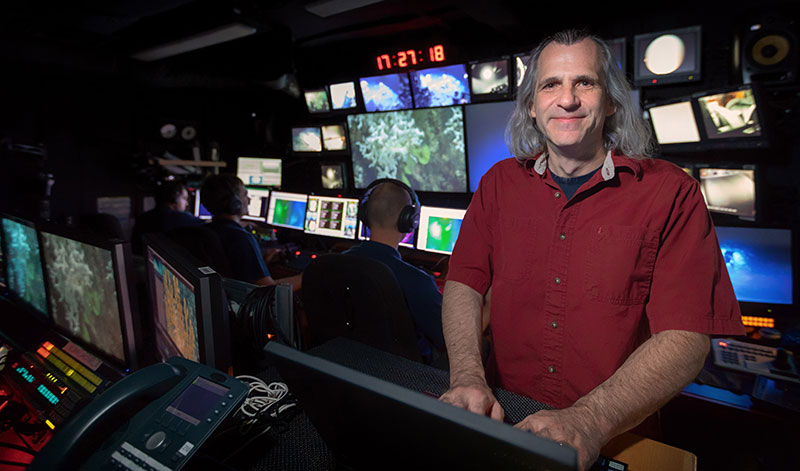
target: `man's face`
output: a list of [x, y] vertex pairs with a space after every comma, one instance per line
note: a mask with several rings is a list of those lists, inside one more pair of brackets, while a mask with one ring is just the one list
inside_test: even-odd
[[616, 111], [607, 95], [601, 82], [601, 72], [598, 46], [589, 38], [569, 46], [552, 43], [545, 47], [538, 60], [538, 73], [533, 102], [530, 113], [547, 139], [549, 148], [556, 147], [565, 151], [594, 152], [602, 146], [602, 133], [605, 119]]
[[185, 211], [188, 206], [188, 199], [189, 197], [187, 189], [184, 188], [178, 198], [176, 202], [177, 207], [175, 208], [179, 211]]
[[242, 203], [242, 209], [240, 215], [244, 215], [248, 214], [248, 208], [250, 203], [250, 199], [248, 194], [248, 190], [242, 185], [240, 185], [238, 195]]

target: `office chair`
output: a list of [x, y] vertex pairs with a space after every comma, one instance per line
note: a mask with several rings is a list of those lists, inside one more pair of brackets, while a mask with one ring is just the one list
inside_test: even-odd
[[182, 246], [189, 252], [200, 262], [205, 265], [209, 266], [223, 277], [231, 278], [233, 271], [221, 242], [216, 234], [209, 228], [202, 226], [194, 226], [192, 227], [178, 227], [167, 231], [166, 235], [176, 243]]
[[346, 337], [385, 351], [422, 363], [417, 343], [413, 321], [400, 285], [391, 270], [381, 262], [363, 257], [344, 254], [327, 254], [317, 258], [303, 272], [302, 298], [308, 325], [304, 345], [310, 348], [337, 337]]

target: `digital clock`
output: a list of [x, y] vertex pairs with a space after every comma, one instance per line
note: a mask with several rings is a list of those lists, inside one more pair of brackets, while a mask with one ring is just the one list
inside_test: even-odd
[[406, 68], [425, 63], [439, 63], [445, 61], [445, 53], [443, 45], [438, 44], [423, 50], [415, 49], [399, 50], [391, 54], [386, 53], [375, 56], [378, 70], [389, 70], [393, 68]]

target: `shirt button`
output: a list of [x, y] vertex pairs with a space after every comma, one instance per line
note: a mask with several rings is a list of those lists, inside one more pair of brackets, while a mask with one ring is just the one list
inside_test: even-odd
[[559, 277], [555, 277], [554, 282], [557, 284], [561, 284], [561, 279]]
[[557, 191], [554, 194], [555, 198], [559, 198], [561, 197], [561, 193]]
[[564, 240], [566, 239], [566, 235], [563, 233], [559, 235], [559, 239], [563, 241]]
[[558, 325], [557, 321], [553, 321], [551, 324], [551, 327], [554, 328], [554, 329], [558, 327]]
[[554, 373], [555, 371], [555, 367], [551, 365], [548, 368], [548, 372], [550, 373]]

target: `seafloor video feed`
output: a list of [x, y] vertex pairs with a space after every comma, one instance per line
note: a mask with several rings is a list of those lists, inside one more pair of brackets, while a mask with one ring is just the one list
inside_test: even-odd
[[379, 111], [398, 110], [412, 108], [413, 104], [411, 90], [407, 73], [396, 74], [361, 78], [360, 83], [366, 111]]
[[316, 90], [312, 91], [307, 91], [304, 93], [306, 102], [309, 112], [313, 113], [330, 111], [329, 110], [328, 96], [326, 90]]
[[[190, 286], [182, 281], [160, 258], [151, 254], [151, 260], [156, 278], [156, 296], [160, 295], [160, 299], [156, 299], [158, 306], [157, 321], [182, 357], [195, 361], [200, 361], [200, 356], [196, 313], [195, 294]], [[167, 349], [164, 345], [159, 345], [160, 350]]]
[[462, 220], [458, 219], [432, 216], [429, 218], [427, 231], [428, 231], [425, 248], [435, 250], [451, 253], [453, 249], [460, 231]]
[[311, 127], [306, 128], [293, 128], [292, 133], [293, 137], [292, 146], [293, 151], [298, 152], [322, 152], [322, 140], [319, 128]]
[[445, 106], [470, 103], [470, 93], [468, 83], [468, 76], [464, 64], [449, 66], [411, 72], [415, 106], [419, 108]]
[[700, 168], [700, 187], [709, 210], [715, 212], [734, 215], [744, 218], [754, 218], [756, 214], [755, 202], [756, 194], [754, 171], [747, 169], [724, 169]]
[[509, 88], [509, 84], [508, 61], [504, 60], [497, 61], [483, 62], [470, 65], [470, 77], [473, 94], [503, 94], [508, 92]]
[[356, 188], [365, 188], [373, 181], [379, 178], [393, 178], [403, 181], [417, 191], [467, 192], [463, 115], [462, 107], [450, 107], [391, 112], [376, 114], [361, 114], [348, 116], [348, 126], [352, 151], [354, 178]]
[[124, 349], [113, 264], [111, 253], [107, 250], [49, 233], [43, 233], [43, 251], [48, 273], [47, 281], [52, 299], [52, 317], [55, 323], [76, 337], [119, 360], [124, 361]]
[[48, 313], [46, 293], [44, 283], [40, 252], [36, 231], [33, 227], [8, 219], [2, 219], [3, 237], [6, 250], [6, 264], [8, 288], [26, 302], [42, 313]]

